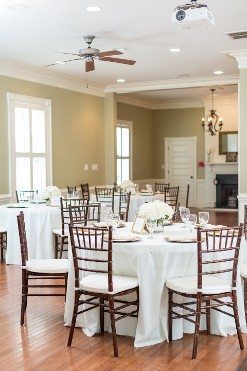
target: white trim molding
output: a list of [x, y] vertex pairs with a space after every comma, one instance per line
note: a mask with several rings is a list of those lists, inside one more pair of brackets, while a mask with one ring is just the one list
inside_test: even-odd
[[244, 206], [247, 205], [247, 193], [240, 193], [238, 196], [238, 203], [239, 219], [239, 223], [242, 223], [244, 220]]
[[234, 58], [238, 63], [238, 67], [239, 69], [243, 69], [247, 68], [247, 49], [242, 49], [240, 50], [236, 50], [223, 52], [227, 55]]
[[12, 202], [12, 198], [10, 194], [0, 194], [0, 205], [8, 204], [8, 203]]

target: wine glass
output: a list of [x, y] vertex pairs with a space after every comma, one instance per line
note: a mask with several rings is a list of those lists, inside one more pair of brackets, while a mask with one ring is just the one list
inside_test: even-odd
[[135, 183], [135, 188], [137, 194], [139, 191], [139, 184]]
[[199, 212], [199, 223], [201, 227], [205, 227], [208, 223], [209, 219], [209, 212], [204, 211], [200, 211], [202, 212]]
[[148, 219], [147, 222], [147, 226], [150, 234], [151, 235], [147, 238], [152, 239], [154, 238], [153, 235], [153, 234], [156, 224], [156, 220], [154, 220]]
[[113, 233], [116, 233], [117, 228], [119, 224], [120, 219], [119, 214], [113, 213], [111, 213], [110, 216], [110, 222], [113, 228]]
[[181, 220], [183, 221], [184, 225], [183, 224], [182, 228], [186, 228], [187, 217], [190, 213], [190, 209], [185, 207], [181, 207], [179, 208]]
[[195, 214], [189, 214], [188, 216], [187, 214], [186, 221], [188, 223], [186, 223], [190, 231], [191, 233], [192, 231], [193, 230], [195, 225], [197, 222], [197, 215]]

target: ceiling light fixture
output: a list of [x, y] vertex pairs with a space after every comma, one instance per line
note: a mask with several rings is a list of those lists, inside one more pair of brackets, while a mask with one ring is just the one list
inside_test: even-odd
[[[221, 131], [223, 124], [223, 119], [216, 114], [216, 110], [214, 108], [214, 91], [217, 89], [210, 89], [212, 93], [212, 110], [211, 108], [210, 113], [206, 118], [206, 122], [205, 124], [205, 119], [203, 116], [202, 121], [202, 125], [203, 129], [205, 132], [209, 132], [211, 136], [215, 136], [217, 132]], [[206, 124], [206, 128], [205, 126]]]
[[126, 80], [122, 78], [116, 80], [118, 81], [116, 82], [120, 83], [124, 83]]
[[215, 75], [219, 75], [223, 74], [223, 71], [219, 70], [215, 71], [214, 72]]
[[175, 53], [179, 52], [182, 50], [179, 48], [170, 48], [170, 52]]
[[97, 6], [90, 6], [86, 8], [87, 10], [88, 11], [93, 12], [97, 12], [103, 9]]

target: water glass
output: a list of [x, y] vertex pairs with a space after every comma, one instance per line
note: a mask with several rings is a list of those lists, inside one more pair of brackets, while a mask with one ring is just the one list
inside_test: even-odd
[[135, 184], [135, 189], [138, 194], [139, 190], [139, 184], [135, 183], [134, 186]]
[[146, 184], [146, 188], [149, 193], [152, 193], [152, 185], [150, 184]]
[[192, 231], [193, 230], [195, 225], [197, 222], [197, 215], [195, 214], [189, 214], [186, 218], [186, 223], [191, 233]]
[[79, 191], [74, 191], [73, 194], [73, 198], [79, 198]]
[[184, 228], [186, 227], [187, 217], [190, 213], [190, 209], [185, 207], [180, 207], [179, 209], [181, 220], [183, 221], [184, 225], [181, 227]]
[[208, 223], [209, 219], [209, 212], [204, 211], [200, 211], [202, 212], [199, 212], [199, 223], [201, 227], [205, 227]]
[[111, 213], [110, 216], [110, 222], [113, 228], [113, 233], [116, 233], [117, 228], [119, 224], [120, 219], [119, 214], [113, 213]]
[[147, 221], [147, 225], [150, 235], [148, 238], [151, 239], [153, 239], [153, 233], [155, 229], [156, 225], [156, 220], [154, 220], [148, 219]]

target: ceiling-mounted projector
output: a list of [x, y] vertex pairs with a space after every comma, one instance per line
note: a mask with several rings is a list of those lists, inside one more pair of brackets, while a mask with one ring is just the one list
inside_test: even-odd
[[214, 18], [211, 12], [208, 10], [207, 5], [203, 4], [197, 4], [197, 0], [191, 0], [191, 4], [187, 4], [178, 6], [174, 11], [172, 15], [172, 23], [176, 24], [180, 24], [183, 28], [187, 28], [206, 27], [209, 25], [214, 25]]

